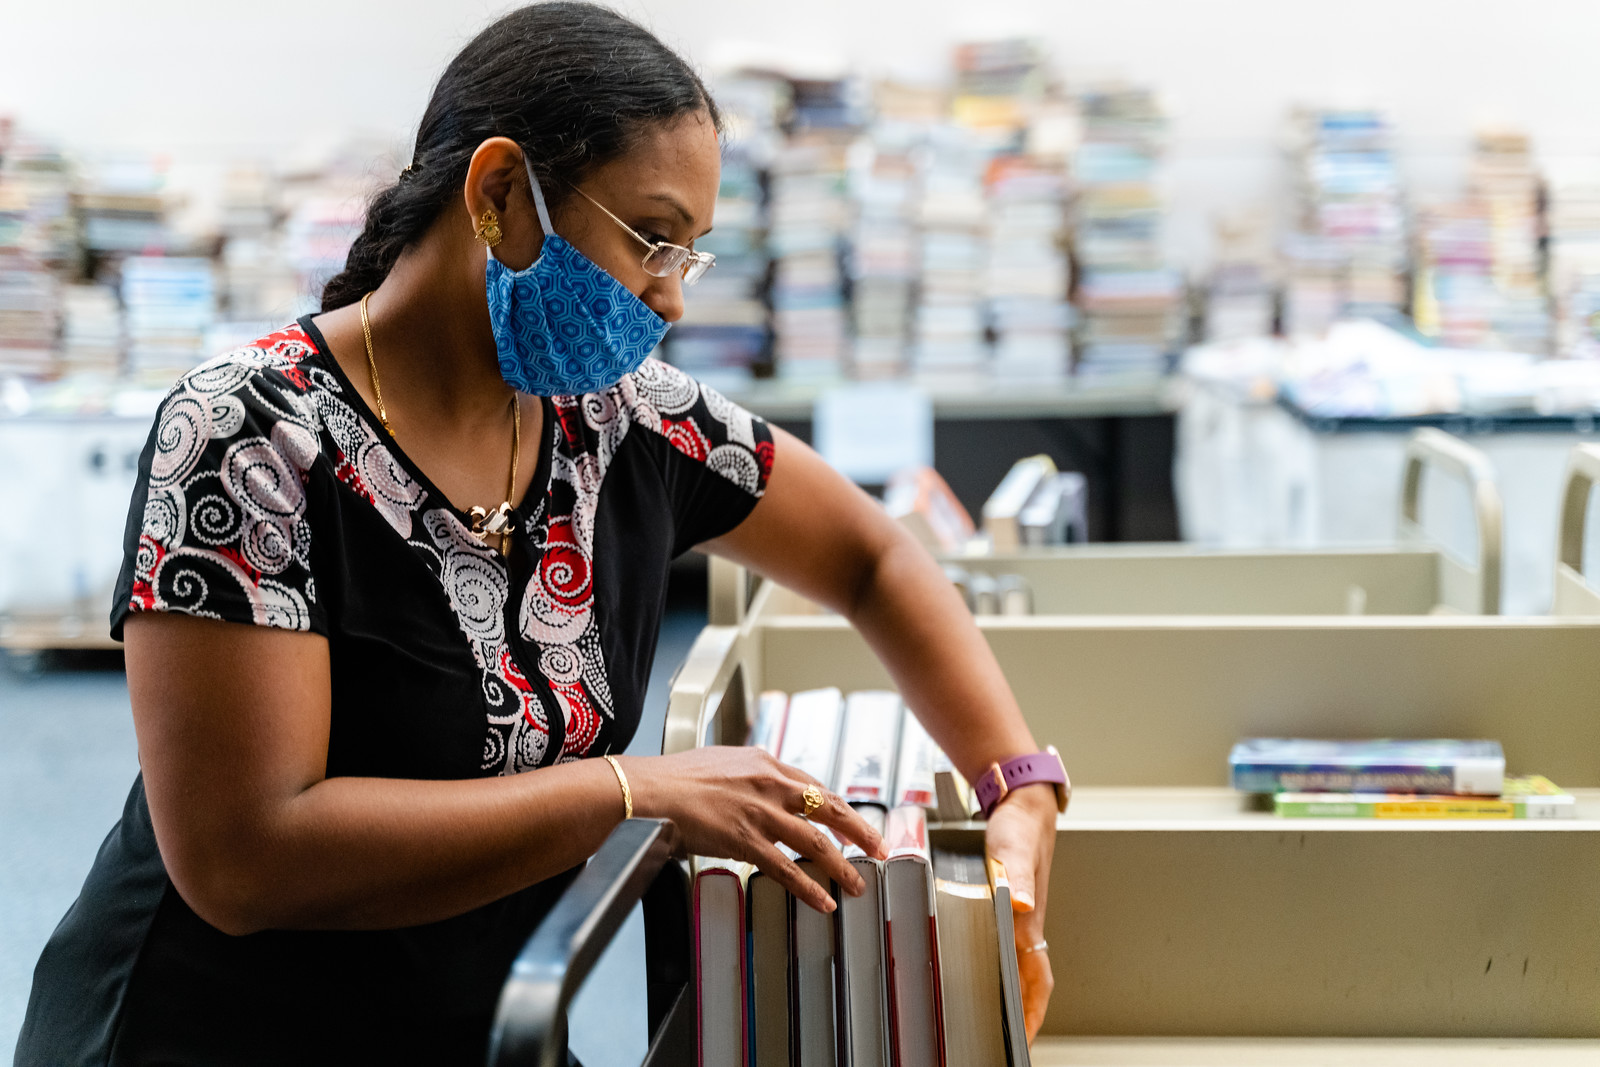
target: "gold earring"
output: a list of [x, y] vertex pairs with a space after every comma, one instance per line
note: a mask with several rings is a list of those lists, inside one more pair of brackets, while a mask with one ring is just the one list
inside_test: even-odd
[[493, 248], [501, 242], [503, 235], [498, 217], [493, 209], [486, 209], [480, 217], [475, 234], [478, 239], [483, 241], [488, 247]]

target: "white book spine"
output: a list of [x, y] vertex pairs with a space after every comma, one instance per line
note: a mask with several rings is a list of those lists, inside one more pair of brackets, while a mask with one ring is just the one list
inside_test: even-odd
[[747, 744], [761, 749], [774, 757], [778, 756], [788, 709], [789, 699], [787, 694], [779, 691], [765, 691], [758, 698], [757, 713]]
[[823, 783], [832, 782], [844, 705], [843, 696], [836, 687], [795, 693], [790, 699], [779, 755], [780, 761], [802, 771]]
[[908, 709], [903, 718], [893, 799], [893, 806], [912, 804], [925, 808], [936, 806], [935, 762], [939, 750], [916, 716]]
[[888, 691], [860, 691], [851, 694], [847, 700], [838, 761], [838, 773], [832, 784], [833, 790], [848, 802], [888, 805], [891, 799], [894, 764], [904, 710], [898, 694]]

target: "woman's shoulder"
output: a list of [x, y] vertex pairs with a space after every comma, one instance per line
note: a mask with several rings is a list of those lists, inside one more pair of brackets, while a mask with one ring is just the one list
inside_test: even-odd
[[169, 392], [169, 398], [186, 394], [204, 396], [246, 396], [265, 389], [276, 399], [286, 395], [302, 395], [312, 392], [314, 385], [306, 361], [318, 353], [315, 343], [297, 322], [232, 349], [204, 362], [184, 374]]
[[274, 332], [208, 360], [184, 374], [169, 391], [157, 412], [154, 429], [155, 447], [151, 465], [152, 481], [178, 485], [202, 468], [223, 463], [241, 445], [260, 442], [301, 471], [308, 469], [320, 451], [318, 436], [321, 421], [315, 395], [326, 387], [317, 380], [327, 373], [309, 361], [318, 350], [298, 324]]
[[764, 490], [772, 459], [772, 436], [764, 421], [678, 368], [651, 357], [604, 394], [603, 407], [610, 407], [631, 424], [660, 437], [676, 454], [702, 464], [758, 496]]

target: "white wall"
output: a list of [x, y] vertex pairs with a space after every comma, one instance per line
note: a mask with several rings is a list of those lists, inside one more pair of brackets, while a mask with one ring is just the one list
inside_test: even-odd
[[[1286, 109], [1297, 101], [1373, 102], [1389, 107], [1401, 131], [1407, 173], [1420, 195], [1448, 195], [1457, 185], [1466, 139], [1479, 121], [1510, 121], [1529, 127], [1546, 162], [1561, 171], [1579, 165], [1600, 170], [1600, 61], [1600, 4], [1590, 0], [1094, 0], [628, 0], [623, 6], [704, 65], [743, 42], [890, 73], [931, 78], [943, 71], [950, 44], [964, 38], [1026, 31], [1046, 39], [1069, 77], [1113, 72], [1160, 86], [1175, 116], [1171, 177], [1174, 250], [1190, 261], [1204, 254], [1212, 212], [1270, 197], [1282, 176], [1276, 141]], [[0, 0], [0, 109], [77, 147], [124, 146], [167, 150], [182, 158], [276, 151], [350, 130], [403, 138], [419, 116], [432, 80], [450, 56], [502, 3], [479, 0], [211, 0]]]

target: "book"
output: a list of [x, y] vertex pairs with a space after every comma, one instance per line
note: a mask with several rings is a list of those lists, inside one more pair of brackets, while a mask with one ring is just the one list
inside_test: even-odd
[[1006, 1038], [1009, 1055], [1009, 1067], [1031, 1067], [1015, 939], [1013, 908], [1009, 882], [1004, 865], [994, 858], [987, 858], [987, 869], [995, 913], [997, 935], [1000, 948], [1001, 986]]
[[1076, 472], [1058, 472], [1041, 480], [1017, 517], [1021, 545], [1041, 546], [1087, 542], [1087, 480], [1083, 474]]
[[[793, 1003], [791, 1025], [797, 1039], [799, 1067], [837, 1067], [839, 1060], [838, 1034], [836, 1030], [837, 983], [835, 914], [823, 914], [806, 904], [794, 900], [790, 906], [793, 971]], [[798, 865], [804, 875], [829, 888], [837, 900], [840, 894], [817, 863], [802, 859]]]
[[865, 690], [851, 693], [846, 701], [835, 777], [830, 784], [834, 792], [850, 803], [889, 807], [894, 779], [894, 767], [904, 710], [900, 697], [896, 692], [881, 690]]
[[944, 1061], [941, 1038], [940, 981], [934, 881], [924, 810], [918, 805], [905, 805], [890, 812], [885, 835], [890, 857], [885, 862], [886, 939], [888, 948], [892, 1041], [897, 1064], [939, 1067]]
[[800, 770], [823, 783], [832, 782], [844, 709], [843, 695], [836, 687], [794, 693], [789, 699], [787, 720], [784, 727], [778, 757], [781, 762]]
[[782, 885], [757, 870], [750, 875], [746, 889], [747, 912], [746, 917], [747, 972], [749, 976], [748, 1010], [751, 1063], [787, 1067], [794, 1063], [794, 1035], [791, 1024], [791, 912], [795, 901]]
[[787, 715], [789, 700], [787, 694], [779, 691], [763, 691], [758, 698], [757, 713], [746, 744], [763, 750], [774, 757], [778, 756]]
[[983, 530], [988, 534], [993, 551], [998, 553], [1015, 552], [1021, 545], [1020, 514], [1041, 483], [1057, 471], [1053, 462], [1047, 455], [1038, 455], [1017, 460], [982, 507]]
[[[841, 894], [835, 918], [838, 968], [838, 1022], [843, 1062], [853, 1067], [892, 1067], [889, 1025], [889, 1004], [884, 862], [866, 855], [854, 844], [844, 848], [846, 859], [862, 878], [865, 888], [859, 898]], [[859, 811], [881, 833], [884, 829], [884, 809], [876, 805], [864, 805]]]
[[939, 950], [941, 1024], [945, 1057], [950, 1064], [1005, 1064], [1008, 1056], [1001, 989], [1001, 951], [995, 906], [984, 856], [938, 849], [933, 854]]
[[939, 822], [962, 822], [971, 820], [976, 809], [973, 793], [970, 785], [955, 767], [949, 757], [941, 749], [936, 751], [934, 776], [936, 801], [935, 809]]
[[892, 802], [892, 808], [912, 804], [925, 808], [936, 805], [935, 765], [939, 750], [914, 713], [909, 708], [903, 717]]
[[744, 881], [750, 868], [744, 864], [711, 863], [702, 865], [693, 882], [693, 908], [695, 947], [696, 1016], [700, 1067], [743, 1067], [747, 1047], [746, 954], [744, 903]]
[[1394, 739], [1351, 741], [1255, 738], [1236, 743], [1229, 758], [1233, 788], [1252, 793], [1302, 792], [1381, 793], [1414, 793], [1498, 796], [1502, 793], [1505, 761], [1499, 742], [1480, 740], [1416, 740]]
[[1533, 819], [1576, 818], [1577, 799], [1543, 776], [1506, 777], [1503, 793], [1498, 797], [1452, 796], [1423, 794], [1321, 793], [1279, 793], [1274, 797], [1274, 810], [1279, 816], [1297, 818], [1456, 819]]
[[919, 542], [936, 556], [954, 554], [974, 535], [975, 529], [971, 518], [942, 477], [930, 467], [917, 466], [903, 469], [892, 475], [885, 489], [884, 506], [889, 515], [908, 529]]

